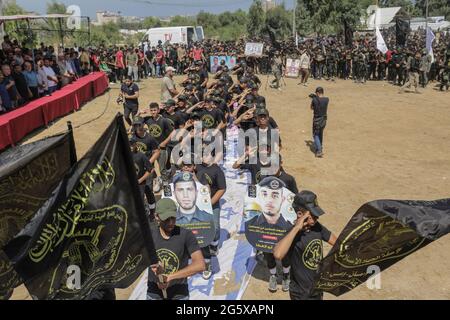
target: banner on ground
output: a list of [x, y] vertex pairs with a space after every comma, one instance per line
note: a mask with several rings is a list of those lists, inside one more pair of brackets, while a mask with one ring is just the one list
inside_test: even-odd
[[236, 60], [237, 60], [235, 56], [210, 56], [210, 72], [214, 74], [218, 72], [218, 69], [225, 60], [225, 65], [231, 70], [232, 68], [236, 66]]
[[[17, 147], [4, 152], [0, 156], [0, 248], [5, 245], [22, 230], [48, 198], [63, 177], [76, 162], [76, 154], [71, 130], [66, 133], [50, 137], [28, 144]], [[0, 249], [0, 299], [8, 299], [14, 288], [22, 283], [4, 252]]]
[[156, 263], [157, 259], [142, 198], [139, 191], [134, 164], [123, 122], [123, 117], [118, 115], [100, 138], [81, 160], [72, 168], [28, 225], [12, 240], [4, 248], [16, 271], [22, 278], [33, 299], [87, 299], [98, 290], [116, 288], [125, 288], [131, 285], [151, 263]]
[[416, 251], [450, 232], [450, 199], [432, 201], [413, 201], [379, 200], [365, 204], [358, 210], [345, 227], [329, 254], [321, 262], [315, 288], [339, 296], [353, 289], [366, 281], [373, 272], [368, 272], [368, 267], [377, 266], [381, 272]]
[[261, 57], [263, 54], [264, 44], [262, 43], [246, 43], [245, 50], [245, 54], [246, 56]]
[[294, 59], [288, 58], [286, 62], [286, 77], [293, 78], [298, 78], [300, 70], [300, 60], [298, 59]]
[[209, 188], [194, 179], [192, 174], [185, 172], [183, 173], [178, 173], [173, 177], [173, 182], [164, 188], [163, 198], [171, 198], [177, 205], [177, 225], [192, 231], [195, 236], [200, 247], [206, 247], [213, 241], [215, 233], [213, 212]]
[[[220, 225], [221, 229], [219, 252], [217, 256], [211, 258], [211, 264], [213, 275], [209, 280], [202, 279], [202, 274], [196, 274], [188, 279], [190, 300], [240, 300], [246, 289], [256, 264], [253, 247], [249, 244], [245, 237], [245, 229], [243, 215], [244, 196], [250, 180], [249, 175], [232, 168], [234, 162], [239, 158], [238, 149], [238, 139], [239, 131], [237, 127], [227, 129], [226, 154], [225, 163], [222, 169], [224, 170], [227, 184], [227, 189], [221, 201]], [[129, 299], [134, 300], [146, 300], [148, 272], [145, 272]]]
[[292, 207], [292, 203], [295, 195], [285, 187], [283, 182], [277, 178], [273, 177], [266, 177], [260, 181], [258, 185], [254, 186], [249, 186], [248, 193], [245, 199], [244, 204], [245, 234], [248, 241], [255, 249], [265, 252], [272, 252], [275, 245], [290, 229], [296, 218], [296, 213]]

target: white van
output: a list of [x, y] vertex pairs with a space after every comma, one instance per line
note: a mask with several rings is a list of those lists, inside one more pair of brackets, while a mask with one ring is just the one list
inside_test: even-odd
[[152, 28], [147, 31], [144, 36], [142, 42], [150, 42], [150, 46], [154, 46], [158, 45], [159, 40], [163, 44], [168, 41], [172, 44], [178, 43], [179, 44], [189, 44], [193, 42], [200, 41], [204, 40], [204, 35], [202, 26], [195, 27], [189, 26], [184, 26], [180, 27], [174, 27]]

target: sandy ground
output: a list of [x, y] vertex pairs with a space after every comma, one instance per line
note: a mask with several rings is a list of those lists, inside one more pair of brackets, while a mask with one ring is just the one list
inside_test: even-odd
[[[267, 97], [269, 111], [279, 124], [283, 141], [283, 156], [285, 170], [296, 178], [299, 188], [312, 190], [318, 194], [321, 206], [327, 213], [320, 221], [338, 235], [354, 212], [364, 203], [378, 199], [410, 199], [431, 200], [450, 197], [450, 94], [439, 92], [429, 87], [419, 96], [412, 93], [398, 94], [398, 88], [385, 83], [371, 82], [365, 85], [358, 85], [348, 81], [327, 82], [310, 80], [309, 89], [298, 85], [296, 79], [286, 79], [287, 85], [281, 92], [263, 87], [261, 94]], [[450, 258], [450, 237], [446, 236], [406, 258], [381, 274], [382, 288], [378, 290], [370, 290], [362, 285], [338, 299], [450, 299]], [[116, 113], [123, 109], [115, 103], [118, 91], [117, 85], [107, 93], [84, 106], [82, 110], [58, 120], [48, 128], [28, 136], [26, 142], [30, 142], [66, 129], [66, 121], [71, 121], [76, 126], [98, 116], [106, 108], [106, 112], [101, 118], [74, 131], [78, 156], [82, 156], [101, 134]], [[316, 159], [310, 149], [312, 116], [308, 96], [319, 85], [325, 87], [325, 94], [330, 97], [328, 124], [325, 133], [324, 159]], [[289, 299], [288, 294], [279, 291], [273, 294], [267, 290], [268, 271], [266, 267], [257, 265], [243, 299]], [[156, 80], [147, 80], [141, 83], [141, 107], [145, 107], [151, 101], [160, 101], [160, 82]], [[28, 299], [29, 295], [23, 286], [15, 290], [14, 299]], [[133, 286], [124, 290], [117, 290], [118, 299], [126, 299], [132, 292]], [[335, 299], [333, 295], [325, 294], [325, 299]], [[265, 85], [266, 79], [264, 75], [261, 79]]]

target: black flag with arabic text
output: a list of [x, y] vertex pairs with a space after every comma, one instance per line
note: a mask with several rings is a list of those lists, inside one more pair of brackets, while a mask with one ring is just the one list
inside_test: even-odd
[[349, 47], [351, 47], [353, 44], [353, 35], [354, 31], [352, 27], [349, 23], [347, 19], [344, 19], [344, 31], [345, 45]]
[[396, 42], [398, 46], [405, 46], [406, 44], [407, 37], [410, 31], [410, 26], [409, 21], [403, 18], [397, 16], [396, 21]]
[[450, 199], [432, 201], [416, 201], [378, 200], [363, 205], [354, 215], [343, 230], [328, 255], [324, 258], [319, 266], [318, 276], [315, 285], [316, 289], [331, 293], [336, 296], [342, 295], [363, 283], [371, 276], [368, 267], [377, 266], [381, 272], [407, 256], [450, 232]]
[[[10, 149], [0, 154], [0, 248], [4, 246], [16, 235], [21, 231], [50, 196], [54, 189], [76, 161], [76, 155], [72, 130], [59, 135], [49, 137], [24, 145]], [[8, 299], [14, 288], [21, 284], [21, 281], [4, 252], [0, 249], [0, 299]]]
[[131, 285], [150, 264], [158, 263], [142, 199], [138, 187], [135, 169], [122, 117], [118, 115], [97, 142], [73, 168], [56, 189], [51, 197], [21, 233], [8, 243], [4, 250], [11, 260], [17, 273], [22, 277], [28, 290], [34, 299], [86, 299], [99, 290], [115, 288], [125, 288]]

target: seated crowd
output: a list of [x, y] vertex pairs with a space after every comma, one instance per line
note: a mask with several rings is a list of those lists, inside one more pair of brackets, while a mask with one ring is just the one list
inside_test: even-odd
[[52, 46], [46, 46], [42, 42], [39, 48], [31, 49], [20, 45], [17, 40], [11, 40], [7, 34], [1, 46], [0, 55], [1, 72], [0, 73], [0, 114], [13, 110], [22, 106], [31, 101], [44, 96], [47, 96], [93, 71], [99, 71], [99, 60], [97, 55], [94, 51], [81, 48], [61, 48], [59, 52]]

